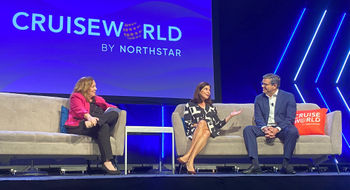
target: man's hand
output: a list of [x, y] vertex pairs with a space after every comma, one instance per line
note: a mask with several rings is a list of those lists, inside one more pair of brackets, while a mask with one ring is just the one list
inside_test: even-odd
[[280, 131], [276, 128], [271, 126], [268, 126], [264, 128], [263, 131], [265, 133], [265, 137], [268, 138], [275, 138], [277, 133]]
[[271, 134], [272, 136], [270, 129], [269, 131], [269, 126], [268, 126], [264, 128], [263, 129], [264, 134], [265, 132], [265, 137], [268, 138], [270, 138]]

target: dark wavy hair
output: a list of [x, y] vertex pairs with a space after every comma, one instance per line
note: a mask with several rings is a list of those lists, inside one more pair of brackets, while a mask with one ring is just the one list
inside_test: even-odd
[[[211, 86], [208, 82], [202, 82], [198, 84], [196, 88], [194, 93], [193, 98], [191, 101], [197, 104], [202, 102], [202, 100], [200, 96], [200, 91], [206, 86], [212, 87]], [[205, 104], [206, 103], [211, 105], [212, 104], [211, 95], [208, 97], [209, 98], [205, 100]]]

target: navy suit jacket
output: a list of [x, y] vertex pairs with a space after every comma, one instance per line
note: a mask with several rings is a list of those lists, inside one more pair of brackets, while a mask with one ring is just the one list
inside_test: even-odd
[[[285, 128], [290, 126], [294, 126], [294, 124], [296, 113], [296, 102], [293, 94], [290, 93], [279, 89], [276, 99], [275, 112], [275, 121], [278, 127], [279, 127], [283, 130]], [[255, 99], [254, 106], [254, 112], [255, 122], [258, 127], [268, 126], [267, 125], [269, 114], [270, 109], [269, 104], [269, 100], [267, 96], [263, 93], [258, 95]]]

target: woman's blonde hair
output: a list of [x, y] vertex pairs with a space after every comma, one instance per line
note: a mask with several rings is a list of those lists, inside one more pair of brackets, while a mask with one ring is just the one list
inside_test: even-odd
[[87, 101], [88, 99], [87, 94], [94, 81], [95, 80], [91, 77], [89, 76], [87, 77], [83, 77], [79, 79], [75, 85], [73, 92], [74, 93], [81, 93], [86, 99]]

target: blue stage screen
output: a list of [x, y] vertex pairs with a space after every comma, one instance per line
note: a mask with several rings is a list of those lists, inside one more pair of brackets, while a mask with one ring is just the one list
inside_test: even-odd
[[197, 84], [202, 81], [206, 81], [212, 84], [212, 92], [214, 92], [214, 80], [212, 34], [212, 4], [211, 0], [198, 1], [194, 0], [165, 0], [161, 1], [141, 0], [135, 0], [123, 1], [119, 0], [85, 1], [80, 0], [62, 1], [41, 0], [27, 1], [3, 1], [0, 10], [0, 59], [1, 63], [0, 76], [0, 91], [7, 92], [42, 93], [68, 94], [72, 92], [75, 83], [81, 76], [92, 76], [96, 81], [99, 95], [166, 98], [191, 98]]

